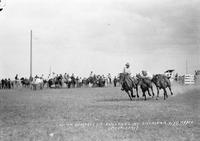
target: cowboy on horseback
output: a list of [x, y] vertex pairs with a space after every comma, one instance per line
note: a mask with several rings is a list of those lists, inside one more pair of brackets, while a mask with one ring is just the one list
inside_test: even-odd
[[131, 75], [130, 66], [130, 64], [128, 63], [126, 63], [124, 69], [123, 68], [123, 73], [128, 74], [126, 75]]
[[[133, 81], [131, 77], [131, 75], [130, 64], [127, 62], [125, 65], [124, 70], [123, 68], [123, 73], [126, 74], [128, 79], [132, 81]], [[124, 90], [122, 86], [121, 90], [123, 91]]]
[[128, 95], [131, 101], [135, 96], [134, 94], [133, 96], [133, 89], [136, 89], [137, 97], [139, 97], [138, 92], [138, 88], [137, 83], [138, 83], [137, 79], [136, 79], [133, 77], [131, 77], [130, 64], [128, 63], [126, 63], [122, 73], [119, 73], [119, 80], [121, 84], [121, 90], [126, 92]]

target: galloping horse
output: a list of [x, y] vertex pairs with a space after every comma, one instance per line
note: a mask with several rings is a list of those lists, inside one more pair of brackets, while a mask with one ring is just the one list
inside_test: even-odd
[[167, 76], [161, 74], [157, 74], [153, 76], [152, 82], [156, 85], [157, 91], [157, 98], [155, 99], [158, 99], [159, 95], [159, 89], [163, 89], [164, 93], [164, 100], [168, 97], [167, 93], [166, 88], [170, 88], [169, 89], [171, 93], [172, 96], [173, 94], [173, 93], [171, 89], [171, 83], [169, 79], [168, 80]]
[[[131, 101], [135, 96], [133, 94], [133, 88], [135, 88], [137, 93], [137, 97], [139, 97], [138, 92], [138, 81], [136, 79], [132, 78], [130, 78], [130, 76], [128, 74], [124, 73], [120, 73], [119, 76], [119, 80], [122, 86], [122, 89], [125, 90], [125, 91], [128, 95]], [[132, 94], [129, 94], [129, 90], [131, 93]]]
[[136, 75], [136, 76], [139, 82], [139, 84], [137, 84], [141, 86], [140, 87], [143, 93], [143, 98], [144, 96], [146, 101], [146, 94], [145, 94], [147, 90], [149, 96], [151, 96], [149, 89], [150, 88], [152, 92], [152, 98], [154, 95], [153, 89], [152, 82], [149, 78], [144, 78], [139, 74]]

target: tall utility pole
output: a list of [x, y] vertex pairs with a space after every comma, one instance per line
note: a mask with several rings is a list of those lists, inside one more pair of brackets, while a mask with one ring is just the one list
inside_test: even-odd
[[30, 78], [32, 78], [32, 29], [30, 32]]

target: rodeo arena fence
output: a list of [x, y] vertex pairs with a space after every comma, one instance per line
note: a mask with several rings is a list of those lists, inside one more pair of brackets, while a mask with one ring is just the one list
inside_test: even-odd
[[191, 85], [195, 84], [195, 78], [193, 74], [186, 74], [184, 77], [184, 84], [187, 85]]
[[186, 85], [200, 85], [200, 70], [196, 70], [194, 74], [187, 74], [180, 76], [176, 76], [175, 78], [175, 82], [176, 80], [179, 84]]

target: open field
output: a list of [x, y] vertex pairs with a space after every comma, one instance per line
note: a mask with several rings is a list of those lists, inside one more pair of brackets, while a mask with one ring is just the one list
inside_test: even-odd
[[34, 91], [28, 89], [8, 90], [0, 90], [0, 141], [24, 141], [28, 140], [33, 141], [87, 141], [102, 141], [122, 140], [126, 141], [130, 140], [147, 141], [199, 141], [200, 137], [200, 86], [185, 86], [173, 85], [172, 90], [175, 92], [173, 96], [169, 95], [168, 99], [164, 102], [162, 91], [159, 100], [149, 97], [145, 102], [141, 96], [139, 100], [130, 101], [127, 95], [121, 91], [119, 87], [115, 88], [111, 87], [105, 88], [88, 88], [66, 89], [49, 89]]

